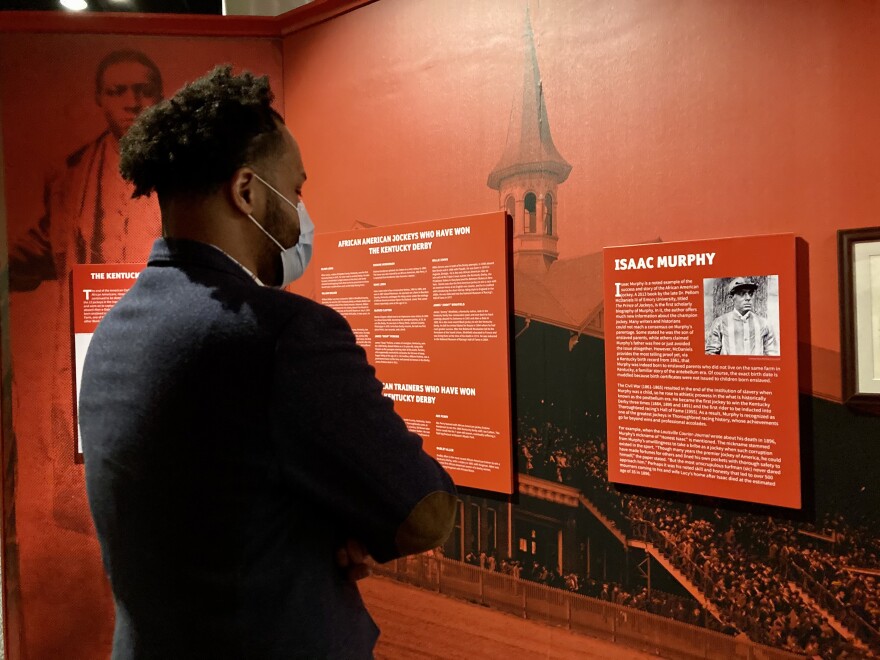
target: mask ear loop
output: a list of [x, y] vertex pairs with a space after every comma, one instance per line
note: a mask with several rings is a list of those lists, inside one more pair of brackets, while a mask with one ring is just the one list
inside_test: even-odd
[[274, 238], [251, 214], [247, 214], [247, 217], [268, 237], [282, 252], [286, 249], [279, 243], [279, 241]]
[[272, 191], [280, 197], [287, 203], [297, 211], [297, 205], [292, 202], [264, 179], [259, 175], [253, 172], [253, 176], [260, 181]]

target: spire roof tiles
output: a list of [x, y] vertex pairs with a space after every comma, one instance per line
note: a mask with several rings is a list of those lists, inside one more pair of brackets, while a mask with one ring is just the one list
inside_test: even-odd
[[527, 9], [524, 36], [524, 50], [525, 62], [522, 100], [520, 104], [514, 103], [511, 112], [506, 147], [501, 159], [489, 175], [487, 183], [489, 187], [498, 190], [503, 180], [514, 175], [535, 172], [552, 174], [559, 184], [566, 180], [572, 167], [561, 155], [555, 146], [551, 135], [531, 23]]

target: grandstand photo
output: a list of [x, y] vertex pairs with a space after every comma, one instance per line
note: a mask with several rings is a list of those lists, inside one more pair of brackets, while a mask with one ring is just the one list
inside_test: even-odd
[[[426, 554], [376, 567], [376, 573], [436, 593], [436, 599], [452, 597], [585, 635], [585, 649], [597, 638], [666, 657], [869, 658], [880, 652], [880, 540], [875, 533], [880, 510], [866, 493], [873, 485], [873, 461], [848, 464], [847, 454], [859, 452], [861, 434], [878, 426], [865, 419], [853, 429], [851, 415], [837, 406], [803, 397], [804, 418], [813, 417], [813, 433], [839, 450], [815, 456], [835, 478], [816, 483], [816, 522], [801, 521], [797, 514], [696, 497], [616, 487], [607, 480], [603, 387], [604, 371], [603, 341], [586, 335], [569, 351], [569, 330], [517, 319], [517, 450], [519, 495], [512, 504], [489, 496], [462, 495], [455, 530], [446, 545]], [[445, 658], [446, 638], [440, 634], [421, 647]], [[368, 587], [374, 597], [386, 587], [381, 583]], [[482, 608], [474, 608], [474, 621], [484, 616]]]

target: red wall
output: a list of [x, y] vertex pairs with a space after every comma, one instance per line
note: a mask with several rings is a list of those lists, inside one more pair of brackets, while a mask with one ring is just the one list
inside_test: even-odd
[[530, 9], [551, 131], [557, 148], [573, 167], [569, 180], [559, 187], [559, 251], [562, 258], [595, 252], [608, 245], [784, 232], [793, 232], [807, 240], [810, 249], [809, 300], [812, 323], [799, 334], [812, 344], [812, 381], [801, 379], [816, 395], [840, 400], [836, 229], [880, 224], [880, 122], [876, 121], [880, 98], [880, 7], [876, 3], [790, 0], [770, 3], [558, 0], [542, 3], [499, 0], [459, 4], [430, 0], [378, 2], [284, 40], [284, 76], [288, 124], [301, 143], [309, 176], [306, 194], [319, 230], [348, 228], [356, 220], [380, 224], [491, 211], [499, 207], [498, 194], [486, 186], [486, 177], [503, 153], [512, 101], [522, 93], [522, 38], [526, 3]]

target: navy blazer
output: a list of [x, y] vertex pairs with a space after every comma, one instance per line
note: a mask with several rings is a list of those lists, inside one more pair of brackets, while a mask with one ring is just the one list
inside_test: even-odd
[[113, 658], [370, 658], [378, 633], [356, 589], [335, 562], [335, 553], [347, 538], [360, 539], [376, 559], [384, 562], [401, 554], [394, 537], [415, 506], [432, 492], [455, 493], [449, 477], [395, 412], [346, 321], [335, 311], [303, 297], [259, 285], [241, 266], [215, 247], [193, 241], [159, 239], [137, 283], [106, 316], [94, 333], [83, 368], [79, 411], [89, 500], [116, 606]]

